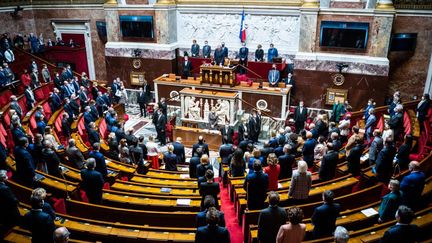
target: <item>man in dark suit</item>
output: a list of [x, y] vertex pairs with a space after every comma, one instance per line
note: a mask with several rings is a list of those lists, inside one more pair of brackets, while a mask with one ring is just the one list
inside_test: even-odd
[[199, 57], [200, 46], [198, 45], [196, 40], [193, 40], [193, 43], [191, 47], [191, 56], [194, 57]]
[[20, 214], [18, 209], [18, 205], [19, 201], [15, 196], [12, 191], [5, 183], [8, 179], [6, 170], [0, 170], [0, 213], [3, 217], [0, 217], [0, 232], [2, 235], [6, 232], [13, 227], [18, 224], [20, 218]]
[[61, 127], [63, 135], [65, 138], [69, 138], [71, 135], [71, 121], [69, 114], [66, 112], [65, 111], [62, 115], [62, 119], [61, 123], [62, 127]]
[[87, 105], [84, 109], [83, 117], [84, 121], [84, 125], [86, 130], [90, 130], [89, 129], [90, 122], [91, 123], [96, 121], [95, 117], [91, 114], [91, 108], [88, 106]]
[[55, 87], [53, 91], [50, 95], [50, 99], [49, 102], [52, 113], [53, 112], [57, 111], [60, 107], [62, 103], [62, 101], [60, 97], [59, 90], [56, 88]]
[[95, 127], [95, 123], [93, 122], [92, 121], [89, 125], [88, 130], [88, 139], [91, 145], [95, 144], [100, 142], [100, 138], [99, 133], [96, 129]]
[[200, 163], [200, 162], [202, 155], [202, 148], [200, 147], [196, 149], [196, 150], [192, 155], [192, 156], [190, 160], [189, 167], [189, 177], [192, 178], [197, 178], [197, 167]]
[[288, 72], [287, 78], [285, 80], [285, 84], [287, 85], [291, 85], [290, 94], [291, 92], [291, 97], [293, 97], [295, 92], [295, 78], [294, 80], [293, 76], [291, 72], [289, 74]]
[[156, 125], [155, 124], [158, 139], [161, 145], [165, 145], [166, 143], [166, 129], [167, 119], [165, 115], [163, 113], [161, 108], [160, 107], [157, 113], [158, 114], [157, 118]]
[[10, 98], [10, 109], [11, 109], [15, 110], [20, 119], [21, 119], [23, 114], [21, 113], [23, 113], [22, 109], [18, 103], [17, 101], [17, 97], [14, 95], [13, 94]]
[[[244, 42], [243, 41], [242, 46], [239, 50], [239, 64], [245, 66], [247, 66], [248, 58], [248, 53], [249, 51], [247, 47], [246, 46], [246, 42]], [[246, 70], [242, 67], [240, 67], [240, 73], [242, 74], [246, 73]]]
[[218, 225], [220, 221], [220, 216], [218, 210], [214, 207], [210, 207], [206, 215], [206, 220], [208, 224], [207, 226], [198, 227], [195, 236], [195, 243], [230, 243], [230, 237], [229, 233], [227, 229]]
[[46, 126], [47, 126], [44, 120], [44, 116], [43, 115], [39, 117], [38, 118], [36, 122], [37, 132], [42, 135], [44, 135]]
[[[253, 142], [249, 137], [247, 133], [245, 133], [244, 136], [243, 140], [238, 144], [238, 148], [240, 148], [243, 152], [244, 154], [248, 149], [249, 145], [253, 147]], [[249, 152], [251, 152], [250, 150]]]
[[55, 228], [54, 219], [48, 214], [42, 211], [42, 208], [45, 202], [38, 197], [32, 196], [30, 200], [32, 208], [31, 211], [27, 212], [24, 216], [22, 220], [22, 227], [30, 231], [32, 235], [31, 241], [34, 243], [53, 243], [53, 235]]
[[93, 144], [93, 151], [90, 152], [89, 155], [90, 158], [94, 158], [96, 163], [95, 170], [101, 173], [104, 178], [106, 177], [108, 173], [107, 169], [104, 155], [99, 151], [100, 149], [100, 142], [99, 144], [98, 142]]
[[[205, 176], [205, 181], [201, 182], [199, 185], [199, 192], [202, 198], [201, 203], [201, 209], [204, 209], [204, 200], [207, 195], [211, 195], [213, 198], [217, 199], [220, 192], [220, 188], [218, 183], [214, 181], [214, 173], [212, 169], [208, 169], [205, 173], [204, 178]], [[219, 206], [218, 200], [215, 200], [215, 207], [218, 208]]]
[[203, 154], [207, 154], [209, 157], [209, 151], [208, 144], [205, 143], [203, 136], [199, 136], [198, 138], [198, 142], [197, 143], [193, 145], [192, 152], [193, 155], [196, 152], [197, 148], [201, 147], [202, 151]]
[[185, 148], [183, 144], [182, 143], [182, 139], [181, 137], [177, 137], [176, 140], [177, 141], [173, 143], [174, 150], [173, 152], [177, 157], [177, 163], [182, 164], [184, 164], [186, 160], [185, 155]]
[[264, 208], [264, 203], [266, 198], [266, 194], [269, 182], [268, 174], [263, 173], [261, 163], [259, 160], [254, 160], [253, 167], [254, 171], [246, 176], [243, 187], [247, 193], [247, 206], [249, 210], [262, 209]]
[[[214, 199], [212, 195], [206, 195], [204, 199], [204, 210], [198, 213], [196, 217], [196, 222], [197, 222], [196, 226], [197, 228], [199, 227], [206, 226], [207, 224], [206, 219], [206, 215], [210, 207], [215, 207], [215, 197]], [[225, 223], [224, 214], [223, 212], [219, 211], [219, 216], [220, 214], [218, 225], [222, 227], [225, 227]]]
[[36, 101], [34, 95], [33, 91], [32, 91], [30, 86], [27, 86], [26, 90], [25, 91], [26, 102], [27, 110], [31, 110], [33, 108]]
[[421, 170], [420, 172], [420, 167], [419, 162], [415, 161], [411, 161], [409, 165], [410, 174], [405, 176], [402, 180], [400, 184], [400, 189], [403, 193], [404, 204], [410, 207], [415, 208], [420, 200], [425, 184], [425, 175]]
[[19, 121], [15, 121], [17, 122], [12, 123], [12, 127], [11, 131], [12, 135], [12, 138], [16, 147], [17, 144], [19, 144], [19, 139], [23, 137], [27, 138], [28, 135], [27, 135], [25, 131], [22, 127]]
[[359, 176], [360, 174], [360, 159], [363, 153], [364, 148], [363, 147], [363, 142], [360, 138], [356, 138], [355, 143], [355, 145], [351, 150], [347, 158], [348, 166], [348, 172], [352, 174], [354, 176]]
[[84, 110], [85, 107], [88, 106], [90, 99], [88, 96], [87, 91], [83, 85], [82, 87], [81, 85], [80, 90], [78, 97], [80, 101], [81, 109], [82, 110]]
[[190, 75], [191, 77], [192, 64], [190, 60], [189, 61], [188, 56], [184, 56], [184, 60], [182, 64], [183, 75], [181, 75], [185, 78], [189, 77]]
[[208, 45], [208, 43], [207, 39], [204, 43], [204, 44], [202, 52], [204, 58], [211, 58], [211, 47], [212, 46]]
[[426, 120], [430, 105], [430, 99], [429, 94], [425, 93], [422, 97], [416, 108], [416, 115], [420, 125], [420, 127], [423, 131], [424, 128], [424, 124], [422, 123]]
[[329, 190], [325, 190], [322, 195], [324, 204], [316, 208], [315, 209], [313, 214], [311, 220], [314, 226], [313, 234], [315, 239], [332, 235], [336, 227], [336, 220], [339, 216], [342, 207], [338, 204], [333, 202], [334, 198], [334, 193]]
[[68, 144], [69, 145], [65, 152], [66, 156], [67, 156], [69, 161], [77, 167], [75, 168], [82, 169], [84, 166], [84, 157], [80, 150], [76, 147], [76, 143], [74, 139], [69, 139]]
[[14, 177], [25, 185], [31, 187], [33, 183], [35, 176], [35, 168], [34, 166], [35, 164], [31, 155], [27, 150], [27, 148], [29, 144], [27, 137], [21, 137], [16, 144], [16, 146], [14, 152], [15, 159], [16, 163], [16, 172], [14, 173]]
[[411, 223], [415, 216], [413, 211], [408, 207], [403, 205], [398, 208], [396, 214], [397, 224], [391, 227], [385, 232], [383, 237], [380, 242], [383, 243], [392, 243], [397, 242], [412, 243], [419, 242], [421, 235], [420, 230], [417, 225], [411, 224]]
[[395, 156], [396, 152], [396, 148], [393, 146], [393, 142], [391, 138], [387, 138], [385, 142], [385, 145], [383, 149], [378, 153], [378, 157], [377, 157], [375, 169], [373, 170], [376, 174], [377, 180], [386, 184], [388, 183], [393, 173], [393, 160]]
[[167, 119], [167, 105], [165, 97], [162, 97], [158, 103], [159, 110], [160, 108], [162, 112], [165, 116]]
[[307, 112], [308, 112], [306, 107], [304, 107], [304, 102], [300, 100], [299, 104], [300, 105], [296, 107], [294, 114], [294, 119], [295, 123], [296, 133], [299, 133], [304, 127], [305, 123], [307, 119]]
[[53, 144], [49, 141], [47, 140], [45, 141], [44, 142], [44, 147], [42, 151], [42, 161], [46, 162], [48, 173], [49, 174], [58, 178], [62, 178], [62, 177], [59, 166], [60, 164], [60, 160], [53, 148]]
[[395, 114], [392, 116], [388, 122], [389, 127], [393, 130], [394, 138], [395, 142], [396, 141], [399, 139], [402, 134], [404, 130], [403, 113], [403, 109], [402, 105], [398, 104], [394, 109], [395, 110]]
[[220, 130], [222, 137], [222, 143], [224, 139], [225, 136], [229, 144], [233, 144], [233, 139], [234, 131], [232, 127], [230, 126], [229, 122], [226, 122], [224, 127], [220, 129]]
[[338, 152], [333, 150], [333, 144], [331, 143], [327, 143], [327, 153], [323, 156], [319, 170], [319, 177], [321, 181], [325, 181], [333, 179], [335, 177], [336, 169], [338, 161]]
[[254, 111], [253, 109], [252, 114], [249, 119], [248, 126], [249, 135], [251, 140], [255, 143], [257, 144], [261, 129], [261, 118], [259, 113], [255, 110]]
[[146, 111], [148, 100], [148, 96], [143, 89], [144, 88], [140, 88], [139, 91], [137, 102], [138, 102], [140, 108], [140, 112], [141, 116], [147, 117], [146, 116]]
[[226, 47], [224, 42], [221, 42], [221, 46], [223, 54], [224, 59], [225, 58], [228, 58], [228, 54], [229, 52], [227, 47]]
[[224, 65], [224, 55], [223, 50], [220, 45], [218, 45], [214, 52], [214, 59], [215, 65]]
[[306, 137], [307, 139], [304, 144], [303, 147], [302, 151], [303, 159], [307, 164], [309, 169], [313, 167], [314, 157], [314, 149], [317, 142], [312, 136], [312, 133], [308, 131], [306, 134]]
[[280, 227], [286, 223], [288, 219], [288, 217], [285, 209], [278, 206], [280, 198], [277, 192], [271, 191], [268, 196], [269, 207], [265, 209], [261, 210], [258, 220], [258, 238], [260, 243], [273, 243], [276, 241], [276, 237]]
[[273, 64], [271, 70], [269, 70], [268, 77], [269, 85], [272, 87], [278, 87], [278, 83], [280, 78], [280, 73], [278, 69], [277, 71], [276, 64]]
[[292, 166], [295, 162], [295, 155], [291, 154], [291, 152], [292, 146], [288, 144], [284, 146], [283, 150], [284, 154], [278, 157], [278, 159], [280, 167], [279, 179], [287, 179], [292, 177]]
[[168, 148], [168, 151], [164, 153], [163, 161], [164, 161], [165, 166], [165, 170], [172, 171], [177, 171], [177, 162], [178, 160], [176, 154], [173, 153], [174, 148], [173, 145], [169, 144], [167, 150]]
[[87, 168], [81, 170], [81, 175], [82, 181], [81, 186], [86, 193], [90, 203], [99, 204], [101, 204], [102, 200], [102, 190], [104, 182], [103, 175], [99, 172], [94, 170], [96, 165], [96, 162], [94, 158], [89, 158], [87, 161], [86, 166]]
[[223, 139], [223, 144], [220, 146], [219, 151], [219, 155], [221, 159], [222, 164], [228, 165], [229, 163], [229, 159], [230, 159], [233, 152], [234, 152], [234, 148], [232, 144], [228, 142], [228, 140], [227, 139]]
[[240, 143], [244, 138], [244, 134], [247, 133], [248, 135], [248, 123], [247, 125], [246, 120], [247, 119], [243, 118], [242, 117], [241, 122], [238, 127], [238, 144], [240, 144]]

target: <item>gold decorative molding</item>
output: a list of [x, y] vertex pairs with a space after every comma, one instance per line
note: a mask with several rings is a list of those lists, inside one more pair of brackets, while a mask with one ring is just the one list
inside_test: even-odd
[[174, 5], [176, 4], [176, 0], [157, 0], [157, 4], [160, 5]]
[[392, 1], [390, 0], [379, 0], [376, 5], [376, 9], [383, 10], [393, 10], [395, 9]]
[[300, 7], [307, 8], [319, 8], [320, 4], [320, 1], [318, 0], [304, 0], [302, 6]]
[[105, 4], [118, 4], [117, 0], [106, 0]]
[[[206, 5], [230, 5], [245, 6], [249, 5], [264, 6], [301, 6], [302, 2], [302, 0], [216, 0], [218, 1], [212, 0], [176, 0], [177, 4], [199, 5], [201, 4]], [[158, 0], [161, 1], [168, 1], [166, 0]]]

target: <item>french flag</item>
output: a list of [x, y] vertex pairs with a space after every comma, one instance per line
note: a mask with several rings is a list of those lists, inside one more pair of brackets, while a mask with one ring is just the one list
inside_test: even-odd
[[241, 23], [239, 37], [239, 38], [241, 42], [245, 42], [246, 40], [246, 27], [244, 22], [245, 18], [245, 15], [244, 8], [242, 12]]

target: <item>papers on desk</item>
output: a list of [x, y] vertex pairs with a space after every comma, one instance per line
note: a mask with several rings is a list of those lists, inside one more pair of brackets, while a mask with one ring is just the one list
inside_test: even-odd
[[367, 208], [369, 209], [365, 209], [361, 211], [366, 217], [370, 217], [378, 214], [378, 212], [373, 208]]
[[190, 159], [192, 158], [187, 158], [184, 160], [186, 161], [184, 162], [189, 164], [190, 163]]
[[363, 162], [367, 160], [368, 160], [369, 156], [369, 154], [365, 154], [361, 156], [360, 160]]
[[160, 189], [160, 192], [167, 193], [171, 192], [173, 190], [170, 188], [166, 188], [164, 187]]
[[177, 203], [176, 201], [177, 206], [190, 206], [191, 200], [192, 199], [177, 199]]
[[190, 179], [189, 174], [180, 174], [180, 178], [183, 179], [189, 179], [189, 177]]
[[[189, 171], [189, 168], [187, 167], [180, 167], [180, 171]], [[190, 159], [189, 157], [189, 161], [190, 163]], [[187, 178], [189, 178], [188, 176]], [[186, 158], [186, 160], [187, 160], [187, 159]]]
[[278, 183], [278, 189], [281, 189], [283, 187], [281, 183]]
[[35, 176], [35, 181], [38, 182], [44, 179], [46, 177], [40, 174], [36, 173]]

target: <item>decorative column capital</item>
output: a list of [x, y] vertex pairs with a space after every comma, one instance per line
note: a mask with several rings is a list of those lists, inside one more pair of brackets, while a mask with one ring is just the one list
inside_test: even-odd
[[302, 7], [307, 8], [319, 8], [320, 4], [320, 0], [303, 0], [303, 2]]
[[394, 10], [394, 6], [392, 0], [378, 0], [376, 7], [376, 9], [389, 10]]

